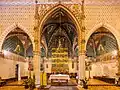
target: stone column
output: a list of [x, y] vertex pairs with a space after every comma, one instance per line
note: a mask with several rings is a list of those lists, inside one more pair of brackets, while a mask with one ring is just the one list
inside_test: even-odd
[[[81, 84], [81, 81], [79, 80], [85, 80], [85, 56], [86, 58], [85, 53], [85, 42], [84, 38], [80, 36], [81, 38], [82, 39], [78, 39], [79, 52], [79, 56], [78, 61], [79, 62], [78, 65], [78, 73], [79, 79], [78, 84]], [[82, 34], [83, 36], [83, 33]]]
[[37, 3], [37, 0], [35, 0], [35, 4], [36, 2], [35, 7], [35, 14], [34, 19], [35, 17], [35, 21], [34, 25], [35, 23], [34, 28], [34, 49], [33, 47], [34, 50], [33, 63], [35, 78], [35, 84], [39, 84], [35, 86], [38, 87], [40, 87], [40, 37], [39, 28], [39, 24], [40, 24], [38, 11], [39, 7]]
[[35, 84], [39, 84], [37, 85], [35, 86], [38, 87], [40, 86], [40, 53], [36, 51], [34, 51], [33, 64], [35, 77]]
[[79, 54], [79, 61], [78, 59], [79, 63], [78, 65], [79, 69], [78, 71], [79, 79], [78, 84], [81, 84], [82, 81], [79, 80], [85, 80], [85, 24], [84, 20], [85, 22], [84, 8], [84, 0], [82, 0], [81, 13], [82, 11], [81, 15], [80, 26], [78, 38]]
[[78, 72], [78, 77], [79, 79], [78, 84], [81, 84], [81, 81], [79, 80], [84, 80], [85, 78], [85, 55], [81, 53], [79, 57], [79, 60], [78, 69], [79, 67]]
[[35, 45], [34, 50], [33, 63], [34, 70], [35, 78], [35, 84], [39, 84], [39, 85], [35, 86], [38, 87], [40, 86], [40, 43], [39, 33], [39, 29], [38, 28], [40, 27], [36, 26], [34, 28], [34, 47]]

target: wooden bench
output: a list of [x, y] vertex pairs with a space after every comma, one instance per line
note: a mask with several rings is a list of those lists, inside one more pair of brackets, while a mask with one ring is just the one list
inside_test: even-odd
[[108, 83], [113, 84], [115, 83], [115, 78], [103, 77], [97, 77], [97, 76], [92, 78], [97, 79]]
[[[16, 77], [6, 79], [2, 79], [0, 76], [0, 86], [4, 86], [5, 84], [10, 83], [18, 80], [17, 79]], [[21, 77], [21, 79], [27, 79], [28, 77], [29, 76], [25, 76]]]
[[2, 80], [1, 76], [0, 78], [0, 86], [4, 86], [6, 83], [6, 81], [4, 80]]
[[0, 80], [0, 86], [3, 86], [7, 83], [5, 81]]

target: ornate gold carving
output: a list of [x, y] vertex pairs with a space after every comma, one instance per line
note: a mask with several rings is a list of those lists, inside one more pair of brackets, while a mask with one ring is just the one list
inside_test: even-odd
[[82, 26], [81, 31], [84, 32], [85, 32], [86, 29], [85, 26]]
[[81, 5], [79, 4], [66, 4], [56, 3], [58, 4], [54, 3], [56, 4], [39, 4], [39, 8], [38, 12], [40, 20], [44, 17], [42, 16], [45, 16], [47, 12], [51, 10], [53, 7], [57, 7], [57, 6], [61, 5], [65, 7], [70, 11], [71, 11], [78, 21], [79, 22], [81, 22], [81, 20], [83, 17], [81, 13]]
[[85, 39], [82, 39], [81, 42], [81, 44], [85, 44]]
[[[37, 9], [39, 10], [36, 10], [36, 14], [35, 19], [39, 21], [36, 21], [36, 24], [34, 30], [36, 34], [36, 30], [37, 32], [39, 28], [39, 25], [38, 25], [43, 18], [46, 14], [48, 12], [54, 8], [61, 5], [62, 6], [66, 8], [67, 10], [68, 8], [68, 11], [72, 12], [73, 16], [75, 17], [79, 24], [81, 28], [82, 33], [79, 35], [83, 35], [79, 38], [83, 39], [82, 42], [83, 43], [85, 43], [84, 37], [85, 35], [85, 30], [84, 21], [85, 17], [84, 12], [84, 7], [83, 6], [84, 2], [82, 2], [82, 5], [78, 3], [79, 4], [65, 4], [61, 3], [49, 4], [38, 4], [36, 8]], [[85, 45], [86, 44], [82, 44], [82, 49], [81, 49], [83, 52]]]
[[70, 8], [70, 12], [71, 10], [73, 14], [77, 19], [79, 23], [80, 25], [81, 23], [80, 24], [81, 21], [81, 14], [82, 16], [81, 11], [81, 7], [80, 9], [81, 5], [79, 4], [75, 4], [71, 7], [73, 8]]
[[44, 17], [42, 16], [46, 16], [44, 15], [55, 6], [57, 5], [55, 4], [40, 4], [39, 6], [39, 10], [38, 11], [40, 20]]
[[36, 44], [38, 44], [38, 39], [35, 39], [34, 42]]

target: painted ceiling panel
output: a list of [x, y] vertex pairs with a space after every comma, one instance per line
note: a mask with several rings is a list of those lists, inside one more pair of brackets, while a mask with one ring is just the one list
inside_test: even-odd
[[[28, 35], [21, 29], [17, 27], [18, 28], [13, 29], [6, 37], [3, 44], [2, 49], [5, 50], [10, 51], [10, 52], [18, 54], [22, 56], [33, 56], [33, 49], [31, 41]], [[24, 55], [25, 53], [26, 51], [26, 55]]]
[[[25, 56], [24, 55], [24, 48], [22, 43], [18, 38], [17, 36], [12, 36], [14, 37], [11, 37], [5, 40], [3, 44], [3, 50], [9, 51], [13, 53], [19, 53], [19, 55]], [[20, 49], [19, 52], [16, 51], [16, 48], [19, 48]], [[19, 45], [21, 47], [16, 47]]]
[[102, 27], [98, 29], [90, 36], [90, 37], [87, 43], [87, 56], [94, 57], [107, 53], [111, 52], [115, 50], [118, 50], [118, 45], [116, 40], [114, 36], [110, 31], [103, 27]]

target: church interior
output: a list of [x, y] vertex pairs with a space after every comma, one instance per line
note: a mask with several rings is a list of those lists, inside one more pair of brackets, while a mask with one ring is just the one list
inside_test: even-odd
[[0, 0], [0, 90], [62, 90], [120, 90], [120, 36], [120, 0]]

